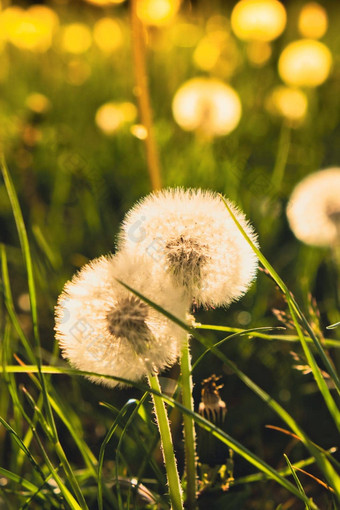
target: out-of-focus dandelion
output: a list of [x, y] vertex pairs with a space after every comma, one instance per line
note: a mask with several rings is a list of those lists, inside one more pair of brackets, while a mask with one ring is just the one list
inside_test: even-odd
[[330, 73], [332, 65], [332, 55], [327, 46], [319, 41], [308, 39], [302, 39], [291, 43], [284, 49], [279, 58], [279, 73], [283, 81], [289, 85], [296, 86], [315, 87], [320, 85], [326, 81]]
[[137, 0], [137, 15], [144, 24], [148, 25], [159, 26], [163, 26], [169, 24], [173, 20], [177, 13], [181, 3], [181, 0]]
[[207, 71], [213, 69], [217, 63], [219, 58], [221, 54], [221, 45], [210, 37], [208, 35], [201, 39], [201, 40], [197, 46], [193, 55], [194, 63], [201, 69]]
[[260, 67], [264, 66], [270, 58], [272, 54], [272, 49], [271, 45], [267, 42], [263, 41], [249, 41], [246, 48], [246, 51], [248, 59], [253, 66]]
[[115, 103], [117, 102], [108, 102], [99, 107], [96, 113], [95, 117], [95, 121], [100, 130], [107, 135], [112, 135], [125, 123], [133, 122], [137, 115], [137, 110], [134, 104], [129, 102]]
[[[149, 256], [154, 265], [158, 266], [160, 271], [170, 274], [174, 283], [190, 300], [194, 299], [196, 303], [208, 306], [227, 305], [240, 298], [244, 294], [255, 277], [258, 260], [238, 229], [219, 195], [209, 191], [175, 188], [150, 194], [129, 211], [123, 223], [119, 246], [123, 250]], [[253, 242], [257, 244], [256, 235], [243, 214], [230, 202], [230, 207]]]
[[73, 23], [63, 27], [61, 35], [61, 47], [63, 51], [74, 54], [80, 54], [84, 53], [91, 47], [92, 41], [92, 35], [90, 30], [85, 24], [81, 23]]
[[200, 401], [198, 412], [207, 419], [215, 423], [219, 421], [224, 421], [227, 410], [225, 402], [220, 398], [219, 390], [225, 385], [221, 384], [217, 385], [217, 383], [221, 378], [214, 374], [207, 378], [202, 381], [201, 402]]
[[266, 104], [268, 110], [272, 113], [285, 118], [293, 128], [300, 125], [302, 120], [305, 118], [308, 108], [308, 100], [306, 94], [299, 89], [283, 86], [277, 86], [272, 91], [267, 99]]
[[121, 28], [119, 24], [114, 18], [104, 17], [97, 21], [94, 26], [93, 31], [93, 38], [97, 46], [105, 53], [111, 53], [118, 49], [122, 44], [123, 40], [123, 36]]
[[302, 36], [307, 38], [318, 39], [322, 37], [326, 33], [328, 26], [328, 17], [325, 8], [316, 2], [309, 2], [303, 6], [300, 12], [298, 20], [298, 27], [299, 31]]
[[44, 95], [40, 93], [31, 93], [26, 99], [26, 104], [29, 109], [36, 114], [37, 114], [41, 115], [45, 113], [50, 109], [51, 105], [50, 100]]
[[59, 21], [57, 14], [51, 9], [45, 6], [34, 5], [25, 10], [19, 7], [10, 7], [4, 10], [0, 16], [0, 30], [4, 39], [21, 49], [44, 53], [51, 47], [54, 33], [58, 25]]
[[[80, 370], [121, 377], [136, 381], [149, 374], [160, 370], [174, 363], [180, 353], [183, 336], [181, 328], [141, 300], [116, 280], [120, 280], [145, 296], [181, 320], [185, 320], [187, 305], [180, 297], [168, 277], [160, 279], [154, 277], [149, 260], [125, 253], [96, 259], [82, 268], [65, 286], [63, 291], [59, 297], [55, 315], [56, 319], [55, 332], [63, 355], [75, 367]], [[95, 376], [89, 376], [91, 380], [111, 387], [117, 385], [116, 381]]]
[[176, 121], [184, 130], [196, 130], [207, 136], [221, 135], [226, 135], [236, 128], [240, 120], [242, 108], [238, 94], [234, 89], [220, 81], [215, 79], [201, 78], [195, 78], [186, 82], [179, 88], [174, 97], [172, 105], [173, 114]]
[[279, 37], [285, 28], [287, 16], [284, 6], [278, 0], [242, 0], [235, 5], [232, 12], [231, 19], [231, 25], [234, 32], [238, 38], [245, 40], [271, 41]]
[[238, 48], [232, 35], [226, 29], [218, 28], [217, 25], [215, 30], [208, 30], [209, 26], [209, 21], [207, 24], [207, 33], [200, 41], [196, 47], [193, 55], [193, 59], [196, 67], [205, 71], [214, 71], [214, 74], [223, 77], [230, 77], [239, 64], [240, 58]]
[[287, 215], [290, 226], [296, 237], [303, 242], [310, 245], [321, 246], [333, 246], [340, 243], [340, 167], [334, 167], [313, 173], [301, 181], [294, 189], [289, 201], [287, 208]]

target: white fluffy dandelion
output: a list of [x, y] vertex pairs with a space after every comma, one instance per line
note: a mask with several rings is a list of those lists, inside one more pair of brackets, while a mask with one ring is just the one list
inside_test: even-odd
[[[257, 259], [252, 249], [242, 236], [219, 195], [210, 191], [176, 188], [153, 193], [145, 198], [129, 211], [123, 224], [121, 236], [118, 244], [120, 248], [127, 251], [149, 256], [160, 269], [171, 275], [174, 283], [188, 298], [193, 299], [199, 304], [210, 306], [226, 305], [239, 298], [245, 293], [255, 276], [257, 265]], [[228, 202], [232, 210], [252, 241], [257, 245], [256, 235], [243, 214], [232, 204]]]
[[307, 244], [318, 246], [330, 246], [340, 242], [340, 167], [335, 167], [316, 172], [308, 176], [299, 183], [293, 191], [287, 207], [287, 215], [290, 226], [293, 232], [297, 238]]
[[[56, 311], [56, 337], [59, 342], [63, 355], [75, 367], [81, 370], [120, 377], [136, 381], [151, 372], [156, 372], [174, 363], [180, 353], [183, 334], [181, 328], [141, 300], [117, 281], [119, 279], [180, 319], [184, 321], [188, 303], [180, 299], [169, 278], [165, 278], [160, 281], [152, 277], [150, 259], [138, 257], [124, 253], [113, 256], [101, 257], [84, 266], [65, 286], [58, 300]], [[93, 376], [91, 380], [111, 387], [118, 384], [115, 380]]]

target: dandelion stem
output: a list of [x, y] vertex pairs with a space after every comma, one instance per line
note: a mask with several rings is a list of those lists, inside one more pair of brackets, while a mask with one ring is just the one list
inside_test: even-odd
[[[185, 445], [186, 467], [186, 508], [193, 510], [197, 508], [196, 501], [196, 463], [195, 440], [195, 435], [194, 422], [191, 416], [186, 414], [183, 416], [184, 424], [184, 437]], [[189, 336], [182, 350], [181, 364], [182, 380], [182, 393], [183, 405], [192, 412], [194, 412], [192, 393], [193, 389], [191, 371], [191, 360], [189, 346]]]
[[148, 168], [152, 189], [156, 190], [161, 188], [161, 180], [159, 158], [153, 132], [152, 114], [146, 69], [145, 58], [145, 42], [143, 30], [143, 26], [137, 15], [137, 0], [131, 0], [131, 17], [132, 39], [132, 47], [136, 86], [135, 91], [138, 102], [141, 122], [146, 129], [147, 133], [145, 140], [146, 155]]
[[[154, 406], [158, 424], [161, 439], [163, 456], [168, 479], [169, 491], [172, 507], [173, 510], [182, 510], [183, 506], [182, 491], [176, 463], [172, 439], [168, 417], [163, 399], [153, 393]], [[149, 382], [151, 389], [161, 393], [161, 390], [157, 376], [149, 375]]]

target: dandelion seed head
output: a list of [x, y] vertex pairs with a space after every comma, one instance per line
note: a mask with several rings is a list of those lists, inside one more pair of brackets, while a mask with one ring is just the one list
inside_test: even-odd
[[[137, 381], [150, 372], [157, 372], [175, 363], [180, 352], [183, 338], [183, 331], [162, 313], [157, 311], [122, 285], [119, 281], [123, 282], [183, 321], [188, 307], [188, 302], [183, 300], [168, 276], [158, 281], [152, 273], [152, 265], [147, 257], [143, 257], [122, 253], [114, 256], [101, 257], [84, 266], [65, 286], [58, 300], [56, 311], [56, 336], [62, 351], [62, 355], [75, 367], [80, 370], [115, 376]], [[89, 376], [91, 380], [111, 387], [117, 385], [116, 381], [95, 376]]]
[[[257, 258], [251, 248], [241, 234], [219, 195], [210, 191], [175, 188], [152, 193], [138, 203], [126, 216], [118, 244], [119, 249], [148, 256], [159, 270], [170, 275], [177, 288], [182, 288], [186, 296], [204, 306], [214, 306], [227, 305], [239, 298], [245, 293], [255, 276], [257, 267]], [[257, 245], [256, 235], [242, 212], [228, 201], [229, 206], [253, 242]]]
[[340, 167], [333, 167], [313, 173], [305, 178], [295, 187], [289, 201], [287, 208], [287, 215], [290, 226], [293, 232], [297, 238], [307, 244], [318, 246], [322, 246], [333, 245], [340, 242]]

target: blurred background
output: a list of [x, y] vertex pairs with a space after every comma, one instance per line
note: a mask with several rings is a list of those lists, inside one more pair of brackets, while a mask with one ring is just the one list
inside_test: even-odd
[[[338, 1], [274, 1], [242, 2], [215, 0], [140, 0], [138, 13], [144, 27], [155, 136], [159, 151], [163, 186], [202, 187], [222, 192], [242, 208], [257, 230], [262, 250], [319, 329], [339, 320], [339, 286], [334, 259], [330, 250], [303, 246], [290, 232], [284, 211], [294, 185], [311, 172], [339, 164], [339, 88], [340, 10]], [[33, 3], [0, 1], [0, 150], [4, 152], [17, 191], [29, 236], [37, 281], [44, 362], [49, 363], [57, 351], [53, 330], [53, 309], [62, 287], [75, 271], [90, 259], [115, 250], [115, 242], [121, 220], [133, 203], [151, 191], [144, 150], [145, 130], [139, 118], [135, 91], [128, 1], [111, 0], [58, 0]], [[336, 443], [337, 436], [320, 401], [312, 377], [292, 368], [295, 362], [289, 351], [300, 352], [297, 344], [242, 337], [227, 343], [224, 351], [245, 372], [286, 406], [316, 442], [328, 448]], [[196, 408], [200, 399], [201, 381], [213, 373], [223, 376], [221, 395], [229, 410], [223, 428], [276, 467], [282, 462], [282, 452], [289, 447], [292, 461], [306, 454], [290, 437], [263, 428], [268, 423], [280, 425], [265, 406], [210, 354], [194, 374]], [[197, 321], [243, 328], [280, 325], [272, 309], [285, 310], [286, 304], [270, 279], [261, 273], [248, 294], [227, 310], [198, 310]], [[119, 407], [137, 391], [131, 390], [111, 392], [85, 381], [60, 377], [55, 383], [68, 393], [68, 404], [77, 408], [92, 447], [98, 448], [111, 418], [105, 409], [98, 408], [98, 400], [109, 400]], [[2, 179], [0, 183], [0, 242], [6, 244], [12, 289], [20, 322], [29, 338], [32, 332], [25, 271], [10, 203]], [[273, 509], [280, 501], [280, 488], [271, 483], [255, 488], [241, 488], [235, 494], [244, 502], [229, 508]], [[242, 459], [235, 459], [235, 478], [253, 471]], [[317, 484], [310, 488], [322, 502], [324, 497]], [[203, 351], [201, 346], [193, 342], [194, 359]], [[124, 469], [133, 474], [133, 462], [127, 463]], [[336, 330], [327, 332], [328, 338], [336, 338]], [[224, 336], [207, 333], [216, 341]], [[312, 310], [310, 294], [317, 300]], [[129, 451], [131, 460], [140, 453]]]

